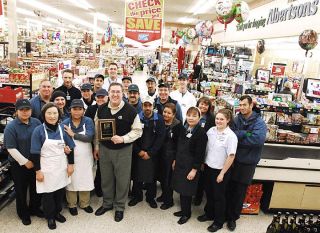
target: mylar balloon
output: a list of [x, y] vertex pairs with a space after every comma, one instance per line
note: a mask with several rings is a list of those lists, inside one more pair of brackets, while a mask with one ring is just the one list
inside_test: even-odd
[[318, 36], [316, 31], [310, 29], [308, 30], [304, 30], [300, 36], [299, 37], [299, 44], [302, 49], [306, 50], [306, 54], [305, 55], [307, 56], [308, 51], [313, 49], [317, 46], [318, 42]]
[[205, 21], [200, 21], [202, 22], [197, 23], [195, 27], [196, 33], [198, 36], [202, 36], [203, 34], [203, 28], [205, 24]]
[[225, 32], [227, 28], [227, 24], [231, 23], [234, 19], [234, 15], [232, 15], [227, 18], [223, 18], [225, 17], [218, 16], [217, 19], [220, 23], [225, 25], [225, 30], [224, 28]]
[[196, 36], [196, 32], [194, 28], [188, 28], [186, 35], [188, 39], [194, 39]]
[[176, 37], [181, 38], [183, 37], [184, 33], [184, 31], [179, 29], [178, 29], [176, 33]]
[[231, 0], [218, 0], [216, 4], [216, 13], [220, 16], [226, 16], [230, 14], [232, 10], [233, 6], [233, 1]]
[[247, 20], [249, 16], [249, 11], [250, 11], [249, 7], [247, 3], [243, 1], [240, 1], [235, 4], [235, 20], [239, 23], [241, 23]]

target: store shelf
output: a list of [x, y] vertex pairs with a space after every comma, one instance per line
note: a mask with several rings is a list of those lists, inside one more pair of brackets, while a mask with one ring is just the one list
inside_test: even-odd
[[30, 84], [22, 84], [8, 83], [0, 83], [0, 87], [2, 85], [10, 86], [14, 86], [21, 87], [19, 86], [24, 87], [30, 87]]
[[316, 144], [294, 144], [282, 143], [272, 142], [268, 142], [263, 145], [265, 146], [269, 146], [278, 147], [285, 148], [283, 147], [292, 148], [300, 148], [298, 149], [304, 148], [316, 150], [320, 150], [320, 143]]

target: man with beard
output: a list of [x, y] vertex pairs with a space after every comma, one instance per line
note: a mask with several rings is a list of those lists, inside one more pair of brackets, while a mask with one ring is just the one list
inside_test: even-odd
[[137, 114], [139, 114], [142, 110], [142, 105], [140, 97], [139, 87], [135, 84], [131, 84], [128, 88], [128, 100], [129, 104], [133, 106], [136, 110]]

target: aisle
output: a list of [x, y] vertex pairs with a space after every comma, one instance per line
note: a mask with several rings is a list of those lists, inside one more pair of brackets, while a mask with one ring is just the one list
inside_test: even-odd
[[[203, 205], [199, 207], [193, 207], [192, 218], [185, 224], [181, 226], [177, 224], [178, 218], [173, 216], [173, 212], [179, 210], [179, 206], [178, 195], [174, 194], [175, 206], [168, 210], [164, 211], [159, 208], [155, 209], [151, 209], [148, 204], [144, 201], [133, 207], [126, 207], [124, 218], [123, 222], [117, 223], [113, 220], [114, 212], [112, 211], [98, 217], [93, 214], [88, 214], [78, 208], [79, 216], [71, 216], [67, 208], [62, 211], [63, 215], [67, 218], [67, 222], [63, 224], [57, 222], [57, 229], [51, 232], [47, 227], [47, 223], [45, 219], [40, 219], [36, 217], [32, 217], [32, 224], [28, 226], [24, 226], [18, 218], [16, 214], [15, 205], [14, 201], [7, 207], [0, 211], [0, 233], [10, 233], [14, 232], [33, 233], [53, 232], [62, 233], [111, 233], [176, 233], [185, 232], [200, 233], [209, 232], [205, 229], [212, 223], [210, 222], [201, 223], [195, 218], [203, 213]], [[261, 213], [259, 216], [242, 216], [238, 223], [236, 233], [265, 233], [267, 227], [271, 220], [272, 216]], [[147, 90], [145, 81], [148, 77], [146, 72], [135, 72], [132, 78], [134, 83], [138, 85], [140, 89], [142, 96]], [[95, 210], [100, 207], [103, 199], [93, 196], [91, 205]], [[225, 233], [229, 232], [225, 227], [218, 232]], [[157, 195], [160, 195], [159, 190]]]

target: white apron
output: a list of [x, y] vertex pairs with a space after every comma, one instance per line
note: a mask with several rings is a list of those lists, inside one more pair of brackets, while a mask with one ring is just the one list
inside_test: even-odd
[[[76, 146], [74, 150], [74, 172], [71, 177], [71, 183], [65, 188], [69, 191], [90, 191], [94, 189], [94, 177], [93, 173], [94, 161], [92, 151], [92, 144], [89, 142], [82, 142], [78, 140], [74, 140]], [[84, 134], [85, 136], [86, 132], [85, 124], [83, 126], [83, 131], [78, 134]], [[69, 126], [70, 128], [70, 123]]]
[[63, 134], [60, 125], [58, 126], [60, 134], [60, 140], [48, 139], [48, 134], [44, 124], [43, 125], [45, 133], [46, 139], [41, 149], [40, 156], [40, 160], [41, 170], [44, 174], [44, 178], [43, 182], [36, 181], [36, 185], [37, 193], [50, 193], [65, 187], [71, 182], [71, 178], [67, 174], [67, 156], [64, 152], [64, 148], [65, 144], [63, 138]]

